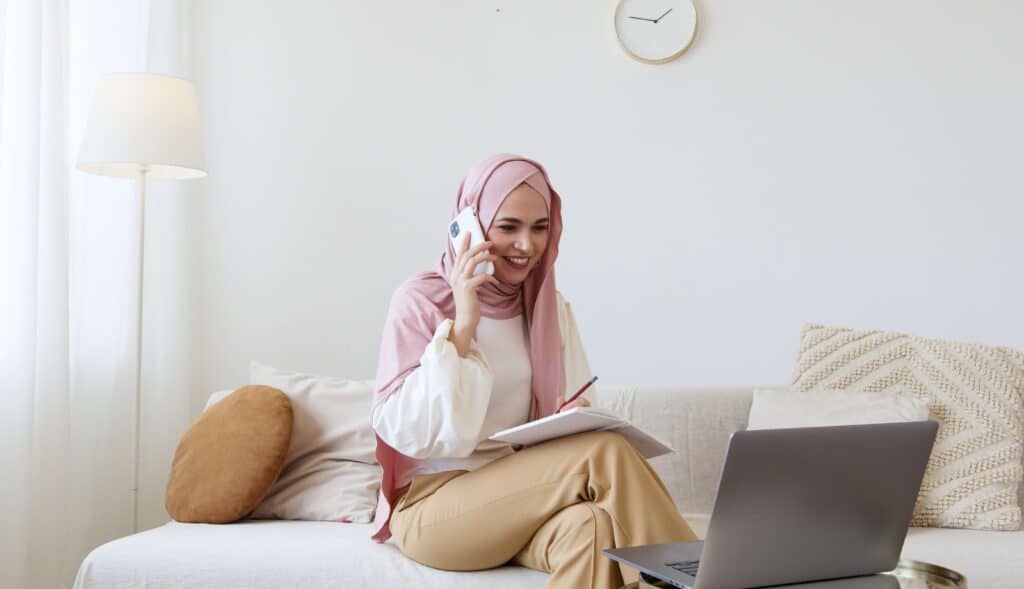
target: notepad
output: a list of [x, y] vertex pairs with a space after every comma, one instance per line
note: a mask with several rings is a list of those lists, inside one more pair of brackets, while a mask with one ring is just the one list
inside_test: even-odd
[[625, 437], [644, 458], [651, 458], [676, 451], [651, 435], [641, 430], [622, 417], [609, 411], [593, 407], [578, 407], [498, 432], [489, 437], [490, 440], [524, 446], [531, 446], [552, 439], [589, 431], [614, 431]]

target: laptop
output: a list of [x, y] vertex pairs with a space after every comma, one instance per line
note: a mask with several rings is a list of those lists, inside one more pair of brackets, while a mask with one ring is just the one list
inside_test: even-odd
[[673, 586], [688, 589], [736, 589], [798, 583], [867, 575], [888, 571], [896, 567], [938, 426], [933, 420], [913, 422], [739, 431], [731, 436], [707, 533], [703, 541], [649, 545], [605, 550], [604, 555]]

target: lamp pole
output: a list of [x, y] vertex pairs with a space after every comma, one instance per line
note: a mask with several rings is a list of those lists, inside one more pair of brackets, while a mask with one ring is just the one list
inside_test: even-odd
[[143, 324], [144, 248], [145, 220], [145, 200], [147, 175], [149, 171], [148, 166], [144, 165], [140, 167], [137, 182], [139, 217], [138, 268], [139, 267], [137, 297], [136, 378], [134, 396], [133, 440], [132, 465], [132, 532], [138, 532], [139, 514], [139, 484], [141, 424], [141, 372], [143, 352], [142, 344]]

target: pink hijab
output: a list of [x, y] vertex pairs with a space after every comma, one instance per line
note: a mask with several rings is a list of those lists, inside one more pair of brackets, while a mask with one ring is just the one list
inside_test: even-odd
[[[532, 393], [530, 420], [554, 413], [558, 396], [564, 394], [565, 380], [557, 306], [554, 266], [562, 230], [561, 199], [550, 185], [546, 170], [537, 162], [513, 154], [500, 154], [488, 158], [471, 169], [461, 183], [451, 220], [465, 207], [473, 207], [486, 233], [508, 194], [523, 183], [530, 185], [543, 197], [548, 207], [549, 223], [549, 240], [544, 254], [522, 285], [484, 283], [478, 290], [482, 317], [506, 319], [525, 312], [529, 329], [532, 372]], [[455, 305], [449, 277], [455, 261], [455, 249], [445, 233], [446, 248], [435, 270], [418, 273], [398, 287], [392, 298], [382, 337], [373, 407], [377, 407], [391, 395], [399, 392], [406, 376], [419, 366], [419, 360], [437, 328], [446, 319], [455, 319]], [[397, 498], [397, 484], [411, 465], [410, 459], [389, 446], [378, 436], [376, 452], [383, 474], [375, 519], [374, 541], [385, 542], [390, 536], [389, 522], [392, 507]]]

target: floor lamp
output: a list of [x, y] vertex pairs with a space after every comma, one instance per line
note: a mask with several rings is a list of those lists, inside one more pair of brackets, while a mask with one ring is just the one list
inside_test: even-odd
[[144, 259], [145, 197], [147, 179], [192, 179], [207, 176], [201, 137], [197, 94], [191, 81], [172, 76], [136, 73], [120, 73], [102, 76], [98, 81], [77, 163], [78, 170], [98, 175], [136, 179], [138, 190], [139, 221], [137, 354], [132, 439], [132, 532], [138, 532], [139, 508], [139, 481], [141, 410], [142, 316]]

